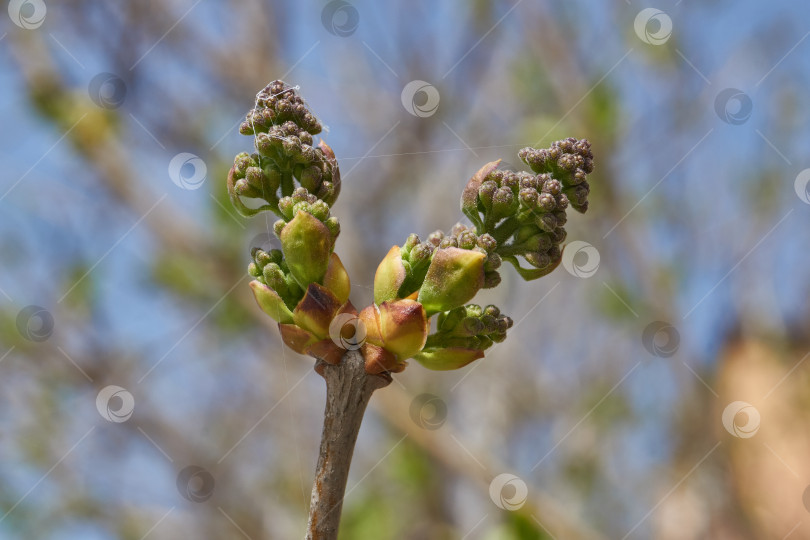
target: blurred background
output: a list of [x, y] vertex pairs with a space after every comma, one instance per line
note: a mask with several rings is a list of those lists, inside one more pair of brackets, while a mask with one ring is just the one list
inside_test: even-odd
[[12, 0], [0, 18], [0, 156], [0, 539], [301, 538], [305, 527], [324, 404], [324, 381], [312, 370], [313, 360], [282, 348], [276, 327], [253, 303], [246, 272], [250, 246], [272, 242], [265, 218], [242, 219], [230, 208], [224, 179], [235, 155], [253, 145], [236, 130], [261, 87], [279, 77], [296, 86], [328, 129], [321, 135], [335, 150], [343, 175], [343, 192], [333, 211], [343, 224], [337, 250], [352, 276], [354, 305], [370, 304], [374, 269], [391, 245], [458, 222], [460, 189], [481, 165], [498, 157], [518, 168], [517, 150], [571, 136], [590, 139], [595, 157], [590, 211], [570, 218], [568, 240], [585, 242], [570, 266], [527, 284], [506, 267], [503, 283], [475, 300], [496, 304], [516, 321], [508, 340], [471, 366], [455, 372], [430, 372], [415, 363], [372, 399], [355, 453], [341, 528], [345, 539], [778, 539], [810, 537], [810, 432], [807, 427], [810, 398], [810, 159], [810, 13], [790, 1], [608, 1], [285, 2], [187, 0], [112, 3], [81, 0]]

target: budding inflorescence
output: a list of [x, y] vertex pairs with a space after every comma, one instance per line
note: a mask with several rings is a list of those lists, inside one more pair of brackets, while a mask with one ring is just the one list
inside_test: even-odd
[[[321, 140], [316, 148], [312, 137], [322, 132], [322, 127], [295, 89], [279, 81], [273, 81], [257, 95], [254, 109], [250, 110], [240, 128], [240, 133], [254, 136], [254, 145], [257, 152], [252, 154], [244, 153], [237, 155], [228, 181], [229, 193], [234, 205], [243, 215], [250, 216], [262, 211], [272, 211], [285, 221], [291, 220], [294, 213], [293, 204], [304, 201], [311, 205], [318, 201], [328, 210], [337, 199], [340, 189], [340, 174], [333, 150]], [[250, 208], [243, 203], [241, 197], [262, 199], [267, 203], [257, 208]]]
[[[252, 249], [249, 270], [253, 292], [260, 307], [278, 322], [283, 341], [294, 350], [333, 364], [340, 363], [347, 342], [360, 349], [369, 373], [400, 372], [410, 357], [433, 370], [457, 369], [483, 356], [485, 350], [504, 340], [513, 321], [493, 305], [483, 307], [469, 303], [480, 289], [496, 287], [501, 281], [501, 263], [508, 260], [525, 280], [536, 279], [551, 272], [561, 261], [568, 207], [584, 213], [588, 207], [589, 186], [585, 177], [594, 170], [590, 145], [587, 140], [564, 139], [545, 149], [523, 148], [518, 154], [533, 172], [498, 169], [499, 161], [488, 163], [470, 179], [461, 196], [461, 208], [473, 226], [458, 223], [447, 233], [435, 230], [423, 241], [414, 233], [400, 246], [393, 246], [377, 268], [374, 283], [374, 303], [358, 312], [349, 300], [350, 280], [334, 248], [341, 227], [330, 211], [340, 191], [340, 175], [333, 151], [322, 141], [314, 148], [313, 137], [323, 129], [294, 88], [275, 80], [257, 95], [255, 105], [239, 128], [241, 133], [253, 136], [257, 153], [237, 155], [227, 181], [234, 206], [245, 216], [268, 210], [280, 217], [273, 227], [281, 242], [281, 250]], [[265, 204], [254, 209], [244, 205], [241, 197], [265, 200]], [[349, 342], [342, 333], [346, 324], [356, 331]], [[437, 315], [436, 331], [430, 335], [430, 317]], [[530, 266], [521, 267], [518, 256]]]

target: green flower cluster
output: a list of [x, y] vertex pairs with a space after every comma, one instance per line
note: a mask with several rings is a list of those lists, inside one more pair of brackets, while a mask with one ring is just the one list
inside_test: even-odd
[[[590, 189], [585, 177], [594, 169], [588, 140], [564, 139], [545, 149], [524, 148], [518, 155], [534, 172], [501, 170], [497, 161], [486, 164], [468, 182], [461, 196], [461, 209], [473, 225], [456, 224], [448, 234], [436, 230], [423, 241], [414, 233], [400, 246], [393, 246], [377, 268], [374, 281], [374, 303], [359, 311], [349, 302], [350, 279], [334, 248], [341, 226], [329, 212], [340, 191], [340, 175], [333, 151], [323, 141], [313, 147], [313, 137], [323, 129], [294, 88], [275, 80], [257, 95], [255, 105], [241, 125], [240, 132], [254, 137], [255, 154], [239, 153], [228, 176], [228, 190], [234, 206], [246, 217], [268, 210], [280, 217], [273, 228], [280, 240], [281, 250], [253, 249], [248, 270], [253, 279], [250, 284], [259, 306], [278, 322], [283, 341], [294, 350], [334, 364], [340, 362], [348, 346], [361, 349], [369, 373], [397, 372], [403, 370], [409, 357], [434, 370], [456, 369], [484, 356], [484, 351], [504, 339], [513, 322], [496, 307], [468, 304], [480, 289], [498, 286], [502, 261], [509, 261], [523, 278], [529, 280], [548, 274], [561, 262], [568, 206], [585, 213]], [[265, 204], [251, 209], [241, 198], [262, 199]], [[437, 315], [436, 331], [430, 335], [430, 317]], [[518, 256], [530, 266], [521, 268]]]
[[[476, 173], [467, 185], [462, 196], [462, 210], [474, 224], [477, 233], [490, 235], [498, 245], [493, 251], [512, 264], [525, 280], [536, 279], [550, 273], [560, 263], [562, 255], [561, 246], [567, 235], [565, 228], [569, 206], [582, 213], [587, 210], [589, 186], [585, 178], [593, 169], [593, 158], [588, 140], [569, 139], [554, 142], [548, 149], [523, 148], [518, 155], [534, 172], [498, 170], [499, 161], [489, 163]], [[517, 257], [522, 257], [531, 267], [521, 267]]]
[[[275, 80], [257, 95], [256, 105], [247, 115], [240, 127], [241, 134], [254, 136], [255, 154], [241, 153], [234, 159], [234, 166], [228, 180], [229, 194], [234, 205], [244, 216], [251, 216], [263, 211], [272, 211], [286, 222], [292, 219], [296, 211], [295, 204], [305, 202], [311, 205], [320, 200], [319, 215], [328, 214], [320, 221], [327, 222], [329, 209], [336, 201], [340, 191], [340, 173], [334, 154], [330, 147], [320, 140], [318, 147], [313, 146], [313, 137], [322, 131], [322, 127], [295, 89]], [[251, 208], [244, 204], [242, 197], [263, 199], [267, 203], [257, 208]]]

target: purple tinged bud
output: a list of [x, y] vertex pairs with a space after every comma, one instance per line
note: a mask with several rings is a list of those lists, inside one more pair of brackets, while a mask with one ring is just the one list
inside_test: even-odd
[[529, 209], [533, 209], [537, 207], [538, 203], [538, 192], [533, 188], [525, 187], [519, 191], [519, 197], [521, 205]]
[[450, 234], [453, 235], [458, 236], [465, 231], [468, 231], [469, 229], [467, 226], [459, 222], [457, 222], [451, 229]]
[[483, 315], [488, 315], [494, 317], [499, 317], [500, 313], [500, 309], [496, 306], [491, 304], [485, 307], [483, 311]]
[[552, 258], [545, 252], [528, 252], [524, 254], [524, 257], [529, 264], [537, 268], [541, 269], [546, 267], [552, 263]]
[[457, 238], [458, 246], [463, 249], [472, 249], [477, 246], [477, 237], [474, 232], [468, 230], [464, 230], [459, 234]]
[[439, 246], [440, 242], [444, 238], [444, 234], [442, 230], [438, 230], [431, 233], [428, 237], [428, 241], [435, 246]]
[[438, 246], [440, 248], [458, 247], [457, 237], [452, 236], [445, 236], [440, 242]]
[[562, 184], [558, 180], [551, 178], [544, 183], [542, 190], [556, 196], [560, 194], [562, 190]]
[[245, 178], [248, 183], [254, 188], [261, 189], [263, 185], [265, 180], [265, 176], [262, 170], [258, 167], [248, 167], [245, 172]]
[[496, 270], [501, 266], [502, 262], [501, 256], [496, 253], [490, 253], [485, 261], [484, 267], [485, 271], [489, 272]]
[[549, 193], [541, 193], [538, 198], [538, 209], [544, 212], [550, 212], [554, 210], [556, 206], [555, 198]]
[[506, 188], [513, 192], [517, 191], [520, 183], [518, 175], [516, 173], [509, 171], [505, 171], [503, 178], [500, 183], [501, 187]]
[[409, 259], [412, 265], [417, 265], [421, 263], [429, 260], [433, 252], [433, 248], [432, 244], [426, 243], [419, 243], [411, 249], [409, 255]]
[[488, 253], [492, 253], [498, 246], [497, 242], [494, 237], [487, 233], [485, 233], [478, 238], [478, 245]]
[[555, 217], [551, 214], [541, 214], [535, 217], [535, 222], [538, 227], [544, 231], [549, 233], [553, 232], [557, 225], [557, 221]]
[[489, 288], [493, 288], [500, 284], [501, 280], [500, 274], [496, 271], [490, 271], [485, 273], [484, 279], [484, 283], [483, 288], [487, 289]]
[[482, 316], [483, 310], [480, 305], [474, 304], [468, 304], [465, 308], [467, 317], [478, 318]]
[[487, 211], [491, 209], [493, 203], [493, 199], [496, 193], [499, 189], [497, 184], [493, 181], [488, 180], [483, 182], [478, 192], [480, 200], [484, 207]]
[[480, 319], [471, 317], [466, 317], [468, 318], [463, 319], [461, 325], [461, 333], [470, 336], [476, 336], [484, 330], [484, 325]]
[[511, 189], [503, 187], [496, 191], [492, 201], [492, 210], [493, 214], [496, 219], [506, 217], [513, 213], [516, 209], [517, 203]]

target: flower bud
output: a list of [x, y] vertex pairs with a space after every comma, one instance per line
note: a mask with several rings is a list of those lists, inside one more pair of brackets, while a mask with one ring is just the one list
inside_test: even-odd
[[262, 310], [276, 321], [280, 323], [293, 323], [293, 315], [280, 296], [271, 288], [267, 285], [254, 280], [249, 283], [257, 303]]
[[494, 237], [487, 233], [480, 235], [478, 241], [478, 245], [488, 253], [492, 253], [496, 249], [498, 245]]
[[383, 302], [379, 307], [380, 328], [382, 337], [382, 346], [397, 357], [401, 361], [411, 357], [422, 349], [427, 338], [429, 326], [425, 310], [419, 302], [405, 299]]
[[485, 255], [475, 251], [449, 247], [435, 251], [417, 299], [422, 304], [429, 315], [442, 311], [446, 311], [462, 305], [469, 300], [484, 286], [484, 271], [483, 266]]
[[433, 370], [443, 371], [459, 369], [476, 360], [485, 357], [482, 350], [457, 347], [445, 348], [437, 347], [435, 348], [425, 349], [421, 352], [413, 357], [417, 361], [426, 368]]
[[439, 246], [440, 242], [445, 237], [444, 232], [440, 230], [436, 230], [428, 236], [428, 241], [435, 246]]
[[525, 258], [527, 262], [536, 268], [545, 268], [551, 264], [552, 260], [550, 256], [545, 252], [529, 252], [524, 254], [524, 258]]
[[477, 236], [473, 231], [469, 230], [465, 230], [460, 233], [457, 238], [458, 246], [463, 249], [472, 249], [477, 246]]
[[[472, 222], [479, 230], [484, 226], [480, 216], [479, 203], [479, 198], [486, 209], [487, 204], [481, 194], [480, 188], [489, 174], [496, 170], [501, 160], [497, 160], [486, 164], [471, 177], [462, 193], [461, 200], [461, 210]], [[496, 189], [498, 185], [493, 183]]]
[[493, 288], [500, 284], [501, 280], [500, 274], [496, 271], [487, 271], [484, 276], [484, 281], [482, 287], [486, 289]]
[[331, 232], [322, 222], [312, 215], [306, 212], [298, 212], [292, 220], [282, 229], [280, 238], [285, 258], [291, 274], [304, 290], [312, 283], [322, 283], [333, 247], [333, 238]]
[[506, 217], [512, 214], [517, 208], [518, 204], [511, 189], [503, 187], [496, 191], [492, 199], [492, 212], [494, 219], [498, 219]]
[[400, 246], [393, 246], [377, 268], [374, 281], [374, 300], [375, 304], [379, 305], [386, 301], [395, 299], [401, 286], [407, 277], [407, 273], [402, 260]]
[[419, 244], [420, 242], [418, 235], [414, 234], [410, 234], [403, 245], [401, 249], [401, 253], [403, 257], [409, 258], [410, 252], [413, 248]]

